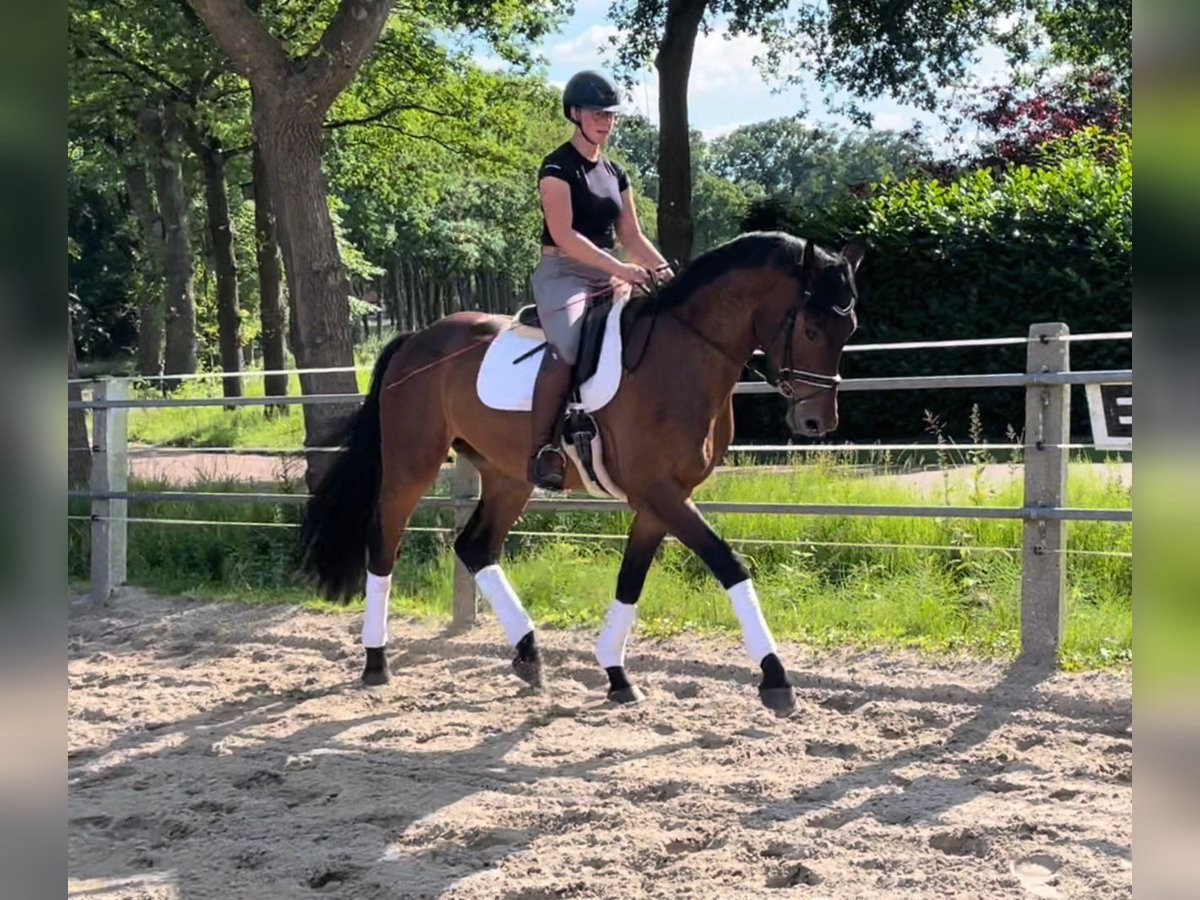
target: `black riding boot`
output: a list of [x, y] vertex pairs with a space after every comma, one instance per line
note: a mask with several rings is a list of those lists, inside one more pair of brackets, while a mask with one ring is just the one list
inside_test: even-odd
[[528, 478], [535, 486], [544, 489], [563, 490], [565, 476], [565, 458], [562, 452], [554, 443], [554, 433], [571, 385], [572, 366], [564, 360], [551, 348], [547, 348], [536, 378], [532, 403], [532, 444], [533, 452], [529, 462]]

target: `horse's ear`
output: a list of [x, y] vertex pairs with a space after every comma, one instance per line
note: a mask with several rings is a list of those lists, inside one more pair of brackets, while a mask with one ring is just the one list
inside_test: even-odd
[[859, 237], [855, 237], [846, 244], [841, 253], [842, 256], [849, 262], [852, 273], [856, 273], [865, 255], [867, 244], [865, 238]]
[[806, 240], [804, 244], [801, 260], [801, 271], [804, 284], [811, 285], [816, 274], [817, 262], [817, 256], [815, 244], [812, 240]]

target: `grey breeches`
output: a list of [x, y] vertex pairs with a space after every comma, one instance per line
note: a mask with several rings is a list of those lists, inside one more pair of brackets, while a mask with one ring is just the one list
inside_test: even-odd
[[583, 317], [587, 304], [588, 295], [611, 287], [611, 276], [602, 270], [563, 256], [544, 256], [531, 278], [532, 289], [540, 320], [548, 341], [563, 359], [572, 364], [576, 361]]

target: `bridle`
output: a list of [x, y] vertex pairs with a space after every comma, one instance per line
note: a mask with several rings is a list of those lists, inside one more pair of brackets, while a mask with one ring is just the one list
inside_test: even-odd
[[[756, 341], [756, 352], [761, 351], [765, 364], [761, 373], [767, 382], [785, 398], [796, 403], [796, 397], [797, 384], [822, 390], [837, 391], [842, 379], [839, 373], [829, 375], [796, 368], [793, 364], [794, 344], [794, 333], [798, 317], [810, 300], [813, 292], [813, 285], [806, 285], [799, 298], [784, 315], [771, 340], [765, 347]], [[786, 332], [786, 339], [781, 367], [777, 368], [771, 363], [770, 351]], [[852, 292], [850, 301], [844, 306], [831, 305], [830, 309], [840, 317], [849, 316], [854, 310], [856, 298]]]

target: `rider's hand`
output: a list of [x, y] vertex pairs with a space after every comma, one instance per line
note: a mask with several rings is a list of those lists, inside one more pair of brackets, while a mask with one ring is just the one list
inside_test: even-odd
[[670, 265], [664, 262], [658, 266], [653, 270], [656, 280], [661, 283], [668, 281], [674, 277], [674, 273]]
[[633, 264], [623, 264], [617, 277], [631, 284], [640, 286], [645, 284], [650, 279], [650, 274], [646, 269], [639, 265]]

